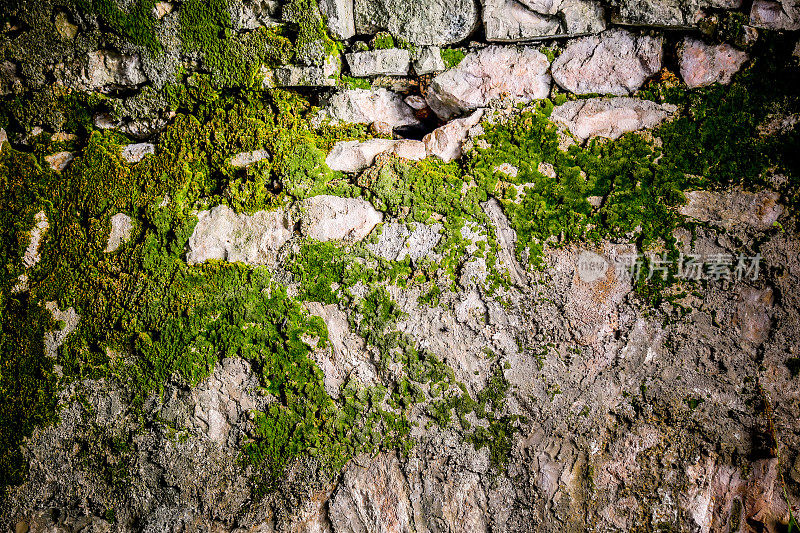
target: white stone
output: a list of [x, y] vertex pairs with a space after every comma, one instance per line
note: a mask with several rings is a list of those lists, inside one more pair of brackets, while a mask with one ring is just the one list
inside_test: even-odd
[[154, 6], [152, 12], [155, 18], [159, 20], [163, 18], [168, 14], [172, 12], [174, 7], [172, 3], [168, 2], [158, 1]]
[[461, 42], [470, 36], [479, 24], [480, 9], [477, 0], [355, 0], [355, 22], [357, 34], [374, 34], [381, 30], [387, 30], [393, 35], [416, 45], [432, 45], [439, 46]]
[[30, 230], [30, 240], [23, 257], [23, 264], [27, 270], [37, 264], [41, 258], [39, 250], [44, 235], [49, 228], [49, 222], [44, 211], [41, 211], [36, 214], [34, 219], [35, 223], [34, 227]]
[[286, 65], [275, 70], [272, 74], [266, 71], [263, 84], [265, 88], [276, 86], [280, 87], [335, 86], [337, 82], [337, 78], [341, 72], [341, 59], [338, 54], [333, 54], [326, 57], [322, 66]]
[[559, 36], [588, 34], [603, 31], [606, 27], [603, 8], [600, 3], [588, 0], [551, 0], [547, 1], [525, 0], [484, 0], [484, 20], [486, 39], [490, 41], [517, 41]]
[[355, 123], [370, 124], [374, 122], [385, 122], [393, 127], [412, 126], [419, 125], [419, 121], [414, 115], [412, 108], [407, 105], [399, 95], [386, 89], [369, 90], [359, 89], [352, 89], [337, 93], [330, 100], [326, 108], [326, 113], [331, 119], [349, 123]]
[[329, 30], [332, 35], [338, 40], [343, 41], [352, 38], [355, 34], [354, 4], [353, 0], [319, 0], [319, 7], [322, 14], [326, 17]]
[[409, 256], [415, 262], [423, 258], [434, 258], [434, 250], [441, 240], [442, 224], [429, 225], [417, 223], [411, 224], [411, 230], [408, 224], [397, 222], [385, 223], [381, 228], [381, 232], [376, 243], [368, 244], [369, 249], [377, 255], [390, 261], [401, 261]]
[[353, 173], [359, 172], [372, 165], [376, 156], [380, 153], [390, 150], [395, 145], [396, 141], [385, 139], [372, 139], [367, 141], [343, 141], [336, 143], [326, 159], [326, 163], [331, 170]]
[[60, 173], [65, 169], [74, 158], [74, 155], [70, 152], [64, 151], [58, 153], [47, 156], [44, 158], [53, 171]]
[[238, 153], [231, 158], [229, 162], [232, 167], [241, 168], [247, 167], [256, 163], [270, 158], [270, 154], [264, 149], [254, 150], [254, 151]]
[[349, 242], [354, 242], [362, 240], [367, 237], [374, 227], [383, 220], [383, 214], [375, 209], [370, 203], [364, 200], [355, 198], [345, 198], [327, 195], [322, 195], [307, 199], [302, 203], [301, 230], [306, 237], [323, 242], [338, 240]]
[[550, 118], [553, 122], [563, 125], [582, 142], [593, 137], [599, 136], [617, 140], [624, 133], [653, 128], [661, 123], [677, 111], [677, 107], [670, 104], [660, 104], [650, 101], [627, 97], [617, 97], [608, 99], [598, 98], [570, 101], [554, 108]]
[[99, 50], [89, 53], [83, 81], [87, 90], [95, 90], [111, 86], [134, 86], [145, 83], [147, 79], [142, 69], [141, 61], [138, 55], [122, 55], [111, 51]]
[[123, 213], [119, 213], [111, 217], [111, 229], [105, 250], [105, 253], [112, 253], [119, 249], [119, 247], [130, 239], [133, 229], [133, 221], [130, 216]]
[[663, 46], [663, 38], [644, 35], [635, 35], [625, 30], [615, 29], [596, 35], [581, 38], [570, 42], [562, 53], [554, 62], [552, 67], [553, 80], [562, 88], [576, 94], [596, 93], [625, 96], [639, 89], [649, 77], [658, 72], [662, 66]]
[[771, 228], [784, 212], [784, 207], [779, 203], [780, 195], [776, 192], [765, 190], [757, 193], [753, 193], [736, 189], [722, 192], [702, 191], [693, 191], [685, 193], [687, 204], [680, 207], [679, 212], [683, 215], [694, 219], [719, 225], [727, 229], [731, 229], [737, 226], [748, 226], [757, 230], [765, 231]]
[[150, 143], [139, 143], [125, 146], [121, 153], [123, 159], [130, 163], [138, 163], [147, 155], [155, 154], [155, 146]]
[[417, 75], [425, 75], [443, 71], [447, 68], [441, 55], [441, 49], [438, 47], [429, 46], [418, 49], [413, 59], [413, 64], [414, 70]]
[[359, 77], [367, 77], [384, 75], [391, 76], [404, 76], [409, 74], [411, 63], [410, 51], [402, 49], [393, 48], [391, 49], [381, 49], [369, 51], [351, 53], [345, 55], [352, 76]]
[[428, 104], [435, 113], [446, 120], [463, 113], [487, 106], [491, 101], [502, 98], [515, 102], [526, 102], [547, 97], [550, 91], [551, 78], [548, 72], [549, 62], [546, 56], [534, 48], [490, 46], [476, 53], [469, 53], [458, 66], [435, 77], [428, 90], [426, 97]]
[[249, 265], [274, 265], [278, 251], [292, 236], [293, 224], [288, 214], [283, 210], [261, 211], [251, 215], [238, 214], [226, 206], [221, 205], [209, 210], [198, 213], [198, 222], [189, 241], [189, 250], [187, 254], [187, 263], [193, 265], [212, 260], [223, 260], [231, 262], [242, 262]]
[[480, 123], [484, 113], [484, 110], [477, 110], [468, 117], [460, 119], [454, 119], [425, 136], [423, 140], [427, 151], [429, 155], [436, 156], [446, 162], [454, 160], [461, 157], [463, 145], [468, 136], [470, 129]]

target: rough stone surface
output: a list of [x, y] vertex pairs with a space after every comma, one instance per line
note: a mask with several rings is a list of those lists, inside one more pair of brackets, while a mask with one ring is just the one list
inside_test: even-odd
[[648, 78], [660, 70], [662, 62], [663, 48], [662, 38], [643, 35], [635, 35], [625, 30], [613, 29], [596, 36], [584, 37], [570, 42], [552, 65], [553, 80], [563, 89], [578, 94], [598, 93], [625, 96], [639, 89]]
[[341, 58], [337, 55], [331, 55], [325, 58], [322, 66], [287, 65], [279, 68], [272, 72], [265, 71], [263, 84], [266, 89], [273, 86], [282, 87], [332, 87], [337, 85], [336, 77], [341, 73]]
[[239, 168], [244, 168], [252, 165], [258, 162], [270, 159], [270, 155], [268, 151], [261, 149], [252, 151], [239, 153], [231, 158], [229, 162], [232, 167]]
[[381, 232], [376, 242], [368, 245], [371, 251], [382, 258], [392, 261], [402, 261], [409, 256], [415, 262], [423, 258], [435, 259], [434, 250], [441, 240], [441, 232], [443, 227], [440, 223], [431, 225], [415, 223], [410, 226], [406, 224], [397, 222], [388, 222], [381, 227]]
[[319, 0], [319, 7], [322, 14], [326, 17], [328, 28], [332, 35], [339, 40], [345, 40], [349, 39], [355, 35], [354, 0]]
[[155, 154], [155, 146], [150, 143], [140, 143], [136, 144], [127, 145], [121, 152], [123, 159], [130, 163], [138, 163], [147, 155]]
[[355, 18], [356, 34], [373, 34], [381, 30], [387, 30], [395, 36], [406, 40], [415, 45], [434, 45], [439, 46], [461, 42], [469, 36], [479, 24], [479, 7], [476, 0], [355, 0]]
[[510, 47], [490, 46], [476, 53], [468, 54], [458, 66], [435, 77], [428, 90], [426, 98], [432, 110], [443, 119], [449, 119], [460, 114], [487, 106], [491, 101], [502, 98], [515, 102], [526, 102], [547, 97], [550, 90], [551, 79], [548, 72], [549, 62], [544, 54], [530, 47]]
[[357, 77], [368, 77], [384, 75], [393, 76], [404, 76], [409, 74], [411, 63], [411, 56], [409, 51], [403, 49], [394, 48], [390, 49], [381, 49], [370, 51], [351, 53], [346, 55], [346, 59], [349, 66], [351, 75]]
[[147, 81], [139, 55], [125, 55], [106, 50], [97, 50], [87, 54], [86, 58], [69, 65], [58, 65], [54, 73], [57, 84], [88, 91], [107, 91], [116, 87], [129, 87], [141, 85]]
[[484, 114], [483, 110], [477, 110], [467, 117], [460, 119], [455, 119], [438, 128], [426, 136], [423, 140], [426, 149], [429, 155], [437, 156], [445, 162], [449, 162], [462, 156], [462, 147], [469, 134], [471, 128], [479, 124]]
[[441, 72], [445, 70], [446, 66], [442, 58], [440, 48], [433, 46], [426, 46], [418, 49], [413, 57], [413, 62], [414, 72], [418, 75], [423, 75]]
[[555, 122], [564, 126], [582, 142], [593, 137], [598, 136], [615, 139], [626, 133], [655, 127], [671, 116], [677, 111], [677, 107], [669, 104], [660, 104], [650, 101], [627, 97], [619, 97], [607, 99], [595, 98], [571, 101], [554, 108], [550, 118]]
[[104, 251], [106, 253], [110, 253], [114, 252], [120, 248], [120, 246], [129, 240], [132, 234], [133, 228], [133, 221], [131, 217], [123, 213], [119, 213], [111, 217], [111, 228], [106, 247]]
[[411, 533], [415, 531], [412, 505], [408, 497], [409, 491], [407, 482], [400, 468], [400, 464], [395, 454], [388, 453], [379, 455], [375, 460], [361, 458], [369, 463], [369, 468], [353, 466], [345, 471], [343, 482], [338, 487], [330, 503], [330, 520], [336, 532], [349, 533], [388, 531], [400, 533]]
[[374, 227], [383, 220], [383, 215], [378, 211], [367, 201], [355, 198], [344, 198], [327, 195], [320, 195], [305, 200], [302, 205], [301, 230], [305, 236], [315, 240], [325, 242], [337, 240], [349, 242], [360, 241], [367, 237]]
[[213, 259], [234, 262], [241, 262], [252, 265], [273, 265], [278, 251], [292, 237], [293, 225], [288, 214], [282, 210], [256, 212], [253, 216], [237, 214], [226, 206], [218, 206], [210, 210], [198, 213], [198, 222], [189, 241], [189, 250], [187, 254], [187, 264], [199, 264]]
[[747, 53], [740, 51], [728, 44], [714, 45], [709, 45], [697, 39], [691, 38], [685, 38], [678, 49], [681, 76], [688, 87], [692, 88], [705, 86], [717, 83], [726, 85], [730, 83], [735, 73], [739, 71], [748, 59]]
[[76, 312], [74, 308], [70, 307], [62, 312], [55, 301], [50, 301], [45, 304], [46, 309], [50, 312], [54, 321], [59, 323], [63, 323], [63, 327], [57, 330], [46, 332], [44, 338], [44, 347], [45, 355], [50, 358], [55, 358], [59, 348], [63, 345], [67, 338], [77, 327], [80, 320], [80, 316]]
[[337, 93], [330, 100], [326, 108], [327, 115], [334, 120], [351, 123], [359, 123], [370, 124], [376, 122], [383, 122], [395, 127], [419, 125], [419, 121], [414, 115], [413, 111], [403, 100], [399, 95], [386, 89], [367, 90], [361, 89], [353, 89]]
[[45, 160], [53, 171], [61, 174], [74, 159], [74, 153], [63, 151], [44, 157]]
[[729, 229], [739, 226], [747, 226], [759, 230], [768, 230], [780, 217], [785, 210], [779, 202], [780, 194], [770, 191], [762, 191], [758, 193], [753, 193], [734, 189], [726, 192], [694, 191], [686, 193], [687, 204], [679, 208], [680, 214], [705, 222], [710, 222]]
[[[701, 20], [703, 16], [703, 9], [722, 2], [703, 0], [620, 0], [619, 5], [619, 13], [612, 21], [624, 24], [639, 26], [649, 26], [679, 28], [691, 28], [696, 26]], [[726, 7], [723, 5], [716, 5], [714, 7]]]
[[754, 0], [751, 10], [750, 17], [750, 24], [754, 27], [773, 30], [790, 30], [788, 31], [800, 30], [800, 4], [795, 0], [785, 0], [781, 1], [765, 0]]
[[360, 172], [373, 164], [376, 156], [381, 153], [391, 150], [398, 141], [386, 139], [373, 139], [361, 142], [357, 141], [342, 141], [336, 144], [326, 158], [326, 164], [333, 170], [354, 173]]
[[574, 36], [600, 32], [606, 29], [603, 9], [599, 2], [584, 0], [561, 0], [551, 1], [529, 0], [483, 0], [483, 15], [486, 37], [490, 41], [519, 41], [560, 36]]
[[35, 215], [34, 222], [34, 226], [31, 230], [29, 243], [25, 251], [23, 258], [23, 264], [26, 269], [32, 267], [38, 263], [41, 258], [39, 250], [45, 234], [49, 228], [49, 222], [44, 211], [40, 211]]

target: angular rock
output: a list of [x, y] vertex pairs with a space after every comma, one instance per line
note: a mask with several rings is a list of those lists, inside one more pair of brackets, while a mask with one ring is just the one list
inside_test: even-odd
[[346, 40], [352, 38], [356, 34], [355, 29], [354, 4], [353, 0], [320, 0], [319, 5], [320, 11], [326, 18], [329, 31], [337, 40]]
[[775, 301], [772, 288], [760, 289], [748, 287], [742, 287], [740, 296], [740, 300], [734, 320], [740, 330], [743, 339], [756, 344], [760, 344], [767, 340], [771, 327], [770, 313]]
[[133, 222], [130, 216], [123, 213], [119, 213], [111, 217], [111, 230], [104, 253], [111, 253], [119, 249], [119, 247], [130, 239], [133, 229]]
[[487, 40], [509, 42], [545, 38], [549, 37], [582, 35], [601, 32], [606, 28], [603, 7], [597, 2], [582, 0], [558, 0], [552, 1], [528, 0], [484, 0], [484, 23]]
[[127, 145], [121, 152], [123, 159], [130, 163], [138, 163], [147, 155], [151, 155], [155, 153], [155, 146], [150, 143], [139, 143], [135, 144]]
[[270, 155], [268, 151], [261, 149], [248, 152], [239, 153], [232, 157], [229, 162], [231, 166], [238, 168], [244, 168], [252, 165], [258, 162], [270, 159]]
[[750, 17], [750, 24], [758, 28], [773, 30], [795, 31], [800, 29], [800, 3], [795, 0], [771, 1], [773, 0], [754, 0], [751, 10]]
[[526, 102], [547, 97], [550, 90], [551, 78], [548, 72], [549, 62], [544, 54], [530, 47], [510, 47], [490, 46], [478, 52], [467, 55], [458, 66], [435, 77], [428, 90], [426, 97], [428, 103], [432, 110], [443, 119], [447, 120], [457, 115], [487, 106], [492, 100], [503, 98], [516, 102]]
[[265, 87], [277, 86], [278, 87], [316, 87], [335, 86], [337, 83], [337, 78], [341, 71], [341, 60], [339, 56], [334, 54], [326, 57], [322, 66], [311, 65], [313, 66], [290, 65], [284, 66], [277, 69], [271, 74], [267, 72], [263, 83]]
[[77, 34], [78, 27], [70, 22], [68, 15], [63, 11], [58, 11], [55, 16], [54, 23], [57, 32], [61, 39], [68, 40], [74, 39]]
[[355, 0], [355, 18], [356, 34], [373, 34], [385, 29], [394, 35], [416, 45], [434, 45], [439, 46], [457, 43], [469, 37], [479, 23], [479, 7], [476, 0]]
[[748, 59], [747, 53], [739, 50], [726, 43], [718, 45], [709, 45], [699, 40], [687, 36], [678, 48], [681, 76], [688, 87], [692, 88], [706, 86], [715, 83], [726, 85], [730, 83], [734, 75]]
[[410, 500], [408, 483], [400, 468], [400, 463], [394, 453], [384, 453], [372, 460], [365, 456], [367, 468], [360, 467], [361, 460], [353, 462], [345, 471], [343, 479], [329, 503], [329, 517], [335, 531], [352, 533], [375, 532], [411, 533], [415, 531], [414, 522], [414, 510]]
[[224, 260], [230, 262], [241, 262], [251, 265], [273, 265], [279, 249], [291, 238], [294, 226], [288, 214], [284, 210], [261, 211], [251, 215], [239, 215], [226, 206], [221, 205], [209, 210], [198, 213], [198, 222], [190, 239], [186, 260], [188, 264], [195, 265], [211, 260]]
[[275, 25], [279, 6], [277, 1], [271, 0], [233, 0], [228, 3], [228, 9], [230, 13], [231, 23], [234, 29], [238, 31], [249, 30], [254, 30], [260, 27]]
[[589, 36], [570, 42], [560, 56], [553, 62], [552, 69], [553, 80], [562, 88], [576, 94], [598, 93], [625, 96], [639, 89], [649, 77], [658, 72], [662, 66], [663, 46], [663, 38], [644, 35], [637, 36], [625, 30], [613, 29], [596, 36]]
[[383, 218], [383, 214], [375, 209], [370, 203], [362, 199], [348, 198], [326, 195], [320, 195], [305, 200], [302, 205], [301, 230], [306, 237], [323, 242], [338, 240], [353, 242], [363, 240]]
[[495, 229], [499, 247], [499, 255], [500, 263], [506, 268], [513, 283], [518, 286], [523, 287], [527, 285], [527, 276], [525, 270], [518, 262], [516, 256], [516, 250], [517, 234], [511, 226], [500, 204], [496, 199], [493, 198], [482, 204], [482, 208], [489, 218]]
[[415, 262], [422, 258], [433, 257], [435, 247], [440, 243], [443, 226], [439, 224], [428, 225], [417, 223], [413, 224], [411, 230], [406, 223], [392, 222], [383, 225], [377, 242], [368, 245], [369, 249], [377, 255], [390, 261], [401, 261], [409, 257]]
[[655, 127], [668, 118], [677, 111], [677, 107], [670, 104], [658, 104], [652, 101], [626, 97], [618, 97], [609, 99], [595, 98], [571, 101], [554, 108], [550, 118], [554, 122], [563, 125], [582, 142], [593, 137], [598, 136], [615, 139], [626, 133]]
[[60, 173], [64, 170], [74, 158], [74, 156], [71, 152], [63, 151], [47, 156], [44, 158], [53, 171]]
[[385, 139], [372, 139], [364, 142], [354, 141], [343, 141], [336, 143], [326, 159], [326, 163], [331, 170], [353, 173], [359, 172], [370, 166], [374, 163], [375, 158], [378, 154], [392, 149], [397, 141]]
[[0, 128], [0, 154], [2, 153], [4, 146], [4, 144], [8, 142], [8, 139], [6, 131], [4, 129]]
[[424, 75], [444, 71], [446, 66], [441, 56], [441, 51], [440, 47], [428, 46], [417, 50], [413, 58], [413, 62], [414, 72], [418, 75]]
[[709, 222], [720, 225], [728, 230], [738, 226], [748, 226], [754, 229], [762, 231], [769, 230], [784, 212], [784, 207], [778, 203], [780, 196], [777, 192], [765, 190], [755, 193], [735, 189], [724, 192], [694, 191], [685, 193], [687, 204], [679, 208], [680, 214], [705, 222]]
[[152, 11], [153, 15], [156, 19], [160, 20], [173, 11], [174, 6], [171, 2], [158, 1], [154, 6]]
[[423, 141], [429, 155], [434, 155], [447, 162], [457, 159], [462, 156], [462, 147], [465, 140], [467, 139], [470, 129], [480, 123], [484, 113], [484, 110], [477, 110], [469, 116], [465, 118], [453, 120], [435, 130], [424, 137]]
[[358, 77], [367, 77], [384, 75], [395, 76], [404, 76], [409, 74], [411, 62], [410, 52], [404, 49], [392, 48], [346, 54], [346, 59], [350, 69], [351, 75]]
[[57, 84], [85, 91], [103, 91], [116, 87], [132, 87], [140, 85], [147, 81], [138, 55], [125, 55], [106, 50], [98, 50], [87, 54], [85, 61], [69, 66], [57, 65], [54, 71]]
[[351, 123], [357, 123], [370, 124], [376, 122], [384, 122], [394, 127], [419, 125], [419, 121], [414, 115], [412, 108], [407, 105], [399, 95], [386, 89], [369, 90], [359, 89], [353, 89], [340, 92], [333, 96], [326, 107], [326, 111], [331, 119]]

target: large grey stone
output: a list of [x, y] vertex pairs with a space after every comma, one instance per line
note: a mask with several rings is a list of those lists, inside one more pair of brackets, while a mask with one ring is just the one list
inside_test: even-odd
[[556, 0], [552, 1], [526, 0], [484, 0], [484, 11], [483, 15], [486, 37], [490, 41], [518, 41], [570, 35], [581, 35], [600, 32], [606, 28], [603, 8], [599, 3], [587, 0]]
[[355, 24], [357, 34], [373, 34], [381, 30], [388, 30], [394, 35], [417, 45], [446, 45], [460, 42], [468, 38], [479, 23], [479, 7], [476, 0], [355, 0]]
[[718, 45], [709, 45], [697, 39], [686, 37], [682, 42], [678, 49], [681, 76], [688, 87], [692, 88], [710, 85], [714, 83], [729, 84], [734, 76], [748, 59], [747, 53], [739, 50], [726, 43]]
[[776, 192], [765, 190], [758, 193], [753, 193], [736, 189], [732, 189], [724, 192], [700, 191], [686, 192], [687, 204], [678, 208], [681, 214], [704, 222], [708, 222], [719, 225], [727, 229], [732, 229], [738, 226], [746, 226], [761, 231], [765, 231], [771, 228], [784, 212], [784, 207], [779, 203], [780, 195]]
[[326, 56], [322, 66], [313, 65], [309, 66], [295, 65], [287, 65], [276, 69], [273, 73], [265, 72], [263, 85], [266, 87], [278, 86], [279, 87], [294, 87], [335, 86], [337, 83], [337, 78], [341, 72], [341, 58], [336, 54]]
[[560, 56], [553, 62], [552, 69], [553, 80], [562, 88], [576, 94], [598, 93], [625, 96], [639, 89], [648, 78], [660, 70], [662, 64], [663, 48], [663, 38], [644, 35], [635, 35], [623, 29], [613, 29], [598, 35], [588, 36], [570, 42]]
[[660, 104], [650, 101], [627, 97], [617, 97], [608, 99], [596, 98], [571, 101], [556, 107], [551, 114], [551, 120], [564, 126], [581, 141], [597, 136], [616, 139], [625, 133], [655, 127], [669, 117], [677, 110], [676, 106], [668, 104]]
[[546, 56], [534, 48], [490, 46], [476, 53], [468, 54], [458, 66], [435, 77], [428, 90], [426, 97], [428, 103], [432, 110], [444, 120], [488, 105], [491, 101], [502, 98], [515, 102], [526, 102], [547, 97], [550, 90], [551, 78], [548, 72], [549, 62]]
[[386, 89], [369, 90], [359, 89], [352, 89], [337, 93], [330, 99], [325, 109], [326, 114], [332, 119], [350, 123], [357, 123], [370, 124], [376, 122], [383, 122], [393, 127], [414, 126], [420, 124], [411, 107], [407, 105], [399, 95]]
[[352, 38], [355, 34], [354, 4], [353, 0], [319, 0], [319, 7], [321, 12], [326, 18], [329, 31], [333, 36], [339, 40], [346, 40]]
[[57, 84], [80, 90], [91, 91], [105, 91], [118, 87], [131, 87], [140, 85], [146, 82], [147, 78], [144, 73], [140, 57], [136, 55], [120, 54], [116, 52], [105, 50], [97, 50], [87, 54], [84, 59], [69, 65], [60, 64], [55, 66], [54, 73]]
[[629, 25], [646, 26], [669, 27], [689, 28], [697, 25], [702, 17], [702, 9], [709, 6], [710, 2], [703, 0], [621, 0], [619, 4], [619, 11], [612, 21]]
[[346, 54], [347, 61], [351, 74], [356, 77], [366, 77], [384, 75], [404, 76], [409, 74], [411, 63], [410, 51], [402, 49], [393, 48], [391, 49], [383, 49]]
[[284, 210], [261, 211], [251, 215], [237, 214], [227, 206], [221, 205], [209, 210], [198, 213], [198, 222], [189, 241], [189, 249], [186, 259], [188, 264], [198, 264], [211, 260], [223, 260], [231, 262], [241, 262], [251, 265], [273, 265], [278, 251], [292, 236], [293, 225], [289, 216]]
[[431, 224], [431, 225], [416, 223], [410, 225], [398, 222], [385, 223], [381, 228], [381, 232], [376, 242], [368, 245], [369, 249], [377, 255], [391, 261], [401, 261], [408, 257], [415, 262], [423, 258], [429, 258], [434, 259], [434, 250], [441, 240], [442, 224]]
[[367, 201], [356, 198], [345, 198], [328, 195], [320, 195], [305, 200], [301, 206], [301, 231], [306, 237], [319, 241], [325, 242], [337, 240], [352, 242], [363, 240], [383, 218], [382, 213], [378, 211]]

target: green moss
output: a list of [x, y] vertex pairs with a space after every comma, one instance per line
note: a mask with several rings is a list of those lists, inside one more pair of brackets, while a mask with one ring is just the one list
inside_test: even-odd
[[145, 47], [152, 55], [156, 56], [162, 52], [162, 46], [155, 33], [156, 19], [152, 12], [157, 0], [138, 0], [127, 10], [123, 11], [115, 0], [91, 0], [91, 2], [83, 2], [83, 7], [95, 13], [112, 28], [111, 29], [134, 44]]
[[462, 50], [445, 48], [440, 50], [440, 54], [444, 62], [447, 69], [453, 68], [459, 65], [466, 55]]
[[396, 47], [394, 39], [390, 33], [386, 32], [380, 32], [376, 34], [370, 42], [370, 46], [375, 50], [387, 49], [391, 49]]

